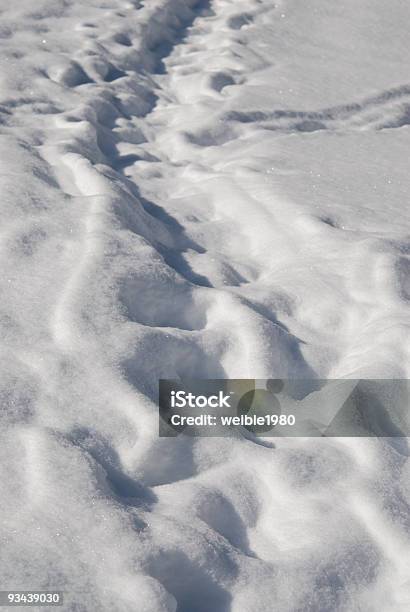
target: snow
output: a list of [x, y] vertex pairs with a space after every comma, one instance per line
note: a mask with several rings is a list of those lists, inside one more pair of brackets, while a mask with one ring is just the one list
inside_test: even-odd
[[163, 612], [293, 612], [324, 611], [406, 612], [410, 607], [409, 552], [410, 469], [408, 439], [269, 439], [158, 437], [158, 378], [409, 378], [410, 247], [408, 148], [409, 135], [408, 32], [409, 6], [400, 0], [344, 0], [335, 4], [319, 0], [144, 0], [20, 0], [0, 8], [0, 248], [1, 410], [0, 451], [1, 589], [64, 590], [64, 610]]

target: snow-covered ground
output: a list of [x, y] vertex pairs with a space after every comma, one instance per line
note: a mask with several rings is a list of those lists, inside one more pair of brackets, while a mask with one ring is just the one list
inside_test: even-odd
[[0, 198], [1, 300], [0, 589], [57, 589], [65, 592], [64, 610], [80, 612], [407, 612], [410, 608], [410, 451], [406, 439], [276, 439], [258, 444], [243, 438], [158, 438], [158, 378], [339, 378], [348, 377], [409, 378], [410, 223], [409, 214], [410, 85], [408, 67], [410, 5], [402, 0], [38, 0], [1, 1], [0, 6]]

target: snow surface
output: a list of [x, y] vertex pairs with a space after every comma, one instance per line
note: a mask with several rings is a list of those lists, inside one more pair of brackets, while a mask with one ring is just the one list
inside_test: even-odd
[[314, 612], [318, 611], [407, 612], [410, 608], [410, 468], [408, 439], [276, 439], [259, 443], [241, 438], [158, 438], [157, 381], [161, 378], [378, 377], [409, 378], [410, 223], [409, 212], [410, 177], [408, 168], [410, 101], [408, 66], [410, 5], [402, 0], [276, 0], [17, 0], [0, 4], [1, 340], [1, 589], [58, 589], [65, 592], [64, 610], [110, 612]]

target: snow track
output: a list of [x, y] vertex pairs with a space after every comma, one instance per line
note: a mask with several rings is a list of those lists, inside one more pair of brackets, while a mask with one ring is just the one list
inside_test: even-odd
[[[407, 440], [280, 440], [262, 446], [246, 439], [158, 439], [156, 393], [158, 378], [195, 377], [236, 378], [371, 376], [408, 378], [409, 220], [406, 206], [409, 86], [386, 80], [374, 92], [371, 88], [306, 108], [304, 98], [273, 100], [259, 83], [292, 80], [292, 66], [279, 74], [288, 41], [273, 59], [271, 32], [280, 32], [288, 15], [304, 54], [314, 53], [296, 19], [305, 10], [294, 1], [273, 4], [270, 0], [173, 0], [77, 2], [42, 0], [35, 5], [25, 1], [0, 13], [0, 45], [4, 59], [0, 103], [2, 221], [0, 247], [4, 263], [0, 284], [2, 439], [0, 454], [4, 532], [0, 551], [3, 588], [63, 589], [66, 610], [162, 612], [286, 612], [326, 610], [403, 611], [409, 607], [408, 561], [410, 488]], [[334, 18], [315, 0], [313, 10], [323, 9], [325, 27]], [[366, 21], [369, 6], [356, 19]]]

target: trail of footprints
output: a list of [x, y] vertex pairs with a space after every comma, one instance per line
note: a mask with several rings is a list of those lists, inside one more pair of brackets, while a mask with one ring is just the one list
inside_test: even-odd
[[[54, 76], [63, 86], [83, 90], [87, 97], [91, 96], [91, 104], [87, 102], [77, 110], [56, 117], [56, 124], [71, 136], [59, 143], [60, 134], [56, 132], [53, 137], [55, 144], [46, 144], [43, 149], [47, 159], [62, 159], [56, 170], [64, 188], [74, 197], [98, 198], [110, 192], [114, 198], [113, 189], [104, 178], [108, 168], [119, 194], [126, 194], [125, 200], [138, 209], [137, 214], [124, 202], [116, 213], [127, 228], [151, 241], [155, 235], [154, 248], [179, 276], [185, 277], [185, 284], [172, 280], [170, 284], [181, 289], [172, 289], [171, 303], [177, 304], [181, 314], [174, 318], [170, 309], [165, 318], [155, 311], [156, 296], [167, 290], [166, 286], [155, 281], [145, 286], [144, 292], [153, 309], [148, 320], [143, 308], [129, 306], [133, 298], [126, 298], [128, 316], [145, 325], [192, 330], [192, 311], [201, 312], [201, 308], [196, 298], [194, 308], [184, 306], [185, 300], [183, 296], [192, 293], [191, 285], [212, 286], [207, 278], [193, 271], [182, 254], [188, 250], [201, 252], [201, 247], [185, 237], [175, 220], [165, 215], [159, 206], [144, 203], [133, 180], [127, 178], [127, 170], [139, 161], [159, 163], [159, 158], [152, 155], [145, 143], [149, 142], [150, 136], [144, 119], [154, 107], [156, 99], [149, 70], [156, 71], [160, 59], [167, 50], [157, 45], [164, 37], [164, 29], [156, 28], [156, 24], [169, 28], [170, 46], [178, 37], [178, 31], [184, 32], [195, 14], [186, 7], [182, 12], [178, 3], [170, 2], [163, 10], [147, 9], [151, 15], [142, 31], [144, 36], [140, 46], [144, 54], [145, 71], [138, 73], [133, 70], [125, 71], [97, 55], [82, 61], [70, 62], [68, 66], [54, 68]], [[97, 247], [95, 241], [97, 233], [91, 220], [102, 205], [108, 212], [111, 206], [109, 198], [106, 204], [91, 205], [83, 249], [87, 255], [74, 275], [81, 285], [81, 278], [89, 274], [87, 259], [91, 262]], [[210, 89], [218, 93], [238, 79], [235, 72], [211, 71], [208, 82]], [[235, 31], [251, 23], [251, 15], [247, 13], [227, 18], [227, 27]], [[199, 3], [198, 13], [205, 27], [216, 17], [209, 2]], [[120, 296], [136, 295], [136, 273], [129, 284], [126, 278]], [[127, 50], [132, 44], [129, 37], [116, 32], [113, 40]], [[59, 315], [59, 320], [69, 320], [73, 308], [64, 308]], [[89, 153], [89, 162], [81, 161], [85, 142]], [[94, 38], [94, 28], [85, 23], [83, 30]], [[94, 247], [90, 248], [88, 235], [93, 235]], [[69, 281], [67, 295], [73, 292]], [[207, 138], [204, 133], [200, 138], [203, 142]], [[134, 153], [122, 153], [126, 148]], [[128, 285], [135, 290], [125, 289]], [[212, 133], [211, 142], [216, 138]], [[97, 91], [93, 96], [93, 86]], [[140, 149], [134, 145], [142, 145]]]
[[[96, 87], [96, 96], [79, 108], [56, 118], [57, 129], [42, 149], [45, 158], [55, 165], [57, 180], [70, 197], [83, 202], [84, 231], [78, 252], [78, 241], [72, 245], [72, 256], [77, 263], [56, 308], [54, 322], [55, 338], [64, 353], [72, 355], [85, 350], [89, 355], [99, 348], [78, 308], [83, 290], [91, 277], [100, 275], [112, 242], [121, 240], [121, 228], [134, 236], [129, 239], [130, 254], [123, 253], [129, 245], [125, 242], [118, 255], [123, 267], [115, 281], [126, 318], [147, 329], [145, 334], [140, 335], [134, 356], [122, 366], [130, 382], [146, 380], [146, 388], [154, 387], [159, 372], [167, 376], [225, 376], [218, 358], [219, 347], [214, 343], [212, 354], [203, 348], [205, 337], [201, 335], [215, 301], [208, 291], [210, 283], [184, 263], [183, 253], [188, 250], [201, 252], [200, 246], [186, 236], [182, 227], [160, 207], [143, 199], [131, 177], [127, 177], [127, 169], [141, 161], [154, 166], [161, 162], [143, 146], [150, 138], [150, 132], [143, 120], [155, 103], [149, 76], [123, 72], [112, 65], [101, 64], [95, 59], [88, 63], [72, 63], [53, 75], [63, 86], [92, 92]], [[171, 488], [181, 476], [181, 458], [172, 456], [181, 445], [173, 443], [162, 463], [157, 459], [167, 447], [155, 438], [147, 441], [148, 450], [141, 467], [144, 487], [127, 474], [127, 468], [110, 445], [103, 448], [97, 434], [75, 428], [69, 439], [105, 471], [108, 485], [117, 500], [126, 507], [139, 507], [137, 532], [144, 528], [144, 512], [148, 512], [147, 520], [153, 533], [160, 533], [164, 526], [175, 540], [175, 551], [169, 546], [163, 550], [155, 542], [145, 568], [146, 572], [160, 581], [172, 595], [180, 611], [191, 610], [194, 602], [199, 611], [198, 593], [206, 590], [206, 610], [210, 602], [220, 612], [229, 609], [230, 597], [227, 587], [239, 569], [242, 556], [252, 555], [247, 538], [247, 528], [255, 523], [255, 514], [248, 518], [238, 503], [235, 511], [229, 496], [220, 490], [205, 504], [199, 499], [195, 502], [193, 536], [200, 553], [209, 556], [208, 564], [220, 569], [218, 581], [194, 557], [186, 554], [180, 522], [174, 520], [167, 526], [165, 515], [156, 515], [155, 504], [159, 503], [154, 486], [170, 483]], [[159, 335], [162, 341], [166, 333], [169, 364], [163, 350], [158, 351], [158, 363], [145, 364], [146, 343], [154, 344]], [[214, 72], [209, 79], [210, 88], [219, 94], [237, 78], [228, 72]], [[185, 469], [187, 479], [198, 471], [194, 454]], [[250, 22], [248, 17], [232, 19], [230, 25], [234, 30]], [[218, 513], [221, 509], [231, 517], [230, 525], [218, 522]], [[100, 356], [96, 353], [91, 360], [93, 369], [104, 367]], [[127, 49], [131, 48], [130, 38], [118, 38], [118, 32], [115, 40]], [[162, 52], [154, 51], [151, 65], [155, 70]], [[189, 580], [180, 583], [176, 578], [182, 567]], [[227, 555], [231, 558], [230, 571], [226, 572]], [[125, 416], [123, 405], [113, 407]], [[190, 453], [183, 451], [183, 462], [187, 462]], [[110, 231], [105, 219], [117, 226]], [[217, 465], [220, 460], [210, 458], [210, 465]], [[80, 341], [72, 345], [72, 338], [80, 335]], [[128, 143], [130, 152], [124, 151], [124, 143]], [[122, 397], [117, 389], [112, 395]], [[84, 142], [88, 153], [84, 157]]]
[[315, 111], [282, 110], [241, 112], [233, 111], [226, 114], [225, 119], [247, 124], [252, 123], [257, 123], [269, 130], [288, 133], [295, 132], [314, 132], [322, 130], [340, 131], [365, 130], [377, 130], [398, 128], [410, 125], [410, 85], [403, 85], [364, 99], [361, 101]]

